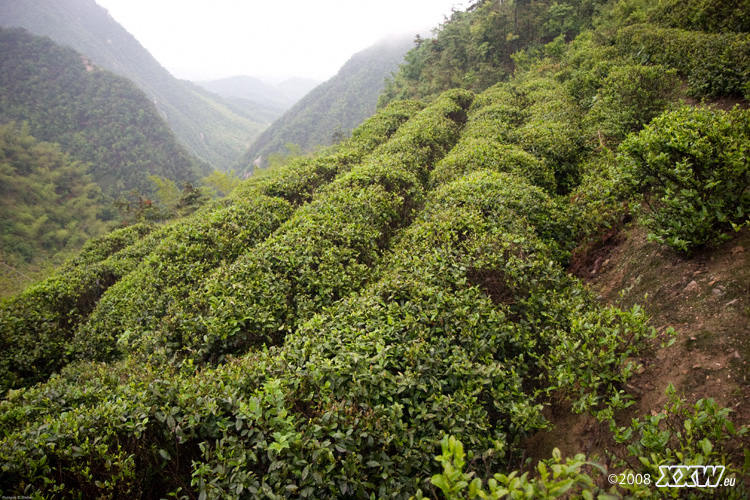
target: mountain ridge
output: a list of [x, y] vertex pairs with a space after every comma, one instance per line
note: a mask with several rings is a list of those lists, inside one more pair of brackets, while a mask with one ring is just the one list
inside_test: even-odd
[[48, 36], [58, 43], [70, 46], [84, 54], [97, 65], [131, 79], [150, 96], [182, 143], [194, 154], [220, 169], [228, 169], [244, 150], [248, 142], [266, 126], [264, 121], [240, 116], [233, 112], [219, 99], [211, 98], [207, 106], [206, 100], [173, 76], [129, 33], [116, 22], [107, 11], [92, 0], [1, 0], [0, 5], [0, 26], [24, 28], [35, 34]]
[[309, 152], [318, 147], [326, 146], [346, 135], [375, 111], [378, 97], [385, 84], [385, 78], [399, 67], [404, 55], [413, 44], [413, 36], [401, 35], [382, 40], [352, 56], [332, 78], [314, 88], [259, 135], [238, 161], [235, 168], [239, 171], [252, 171], [257, 158], [262, 158], [261, 164], [265, 164], [271, 154], [285, 152], [289, 143], [299, 146], [303, 152]]

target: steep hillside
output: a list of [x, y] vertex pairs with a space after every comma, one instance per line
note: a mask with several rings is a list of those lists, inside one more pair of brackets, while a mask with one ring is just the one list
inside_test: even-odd
[[[683, 1], [551, 2], [530, 0], [516, 11], [526, 52], [514, 54], [515, 75], [477, 92], [465, 89], [434, 90], [444, 83], [423, 79], [429, 94], [424, 100], [392, 100], [335, 147], [242, 183], [229, 198], [165, 225], [136, 225], [93, 240], [59, 272], [0, 305], [0, 387], [7, 391], [0, 405], [0, 489], [3, 495], [127, 498], [443, 498], [449, 500], [484, 498], [747, 498], [750, 487], [746, 365], [750, 277], [743, 263], [750, 222], [750, 115], [746, 99], [748, 33], [717, 31], [745, 24], [723, 1]], [[555, 12], [583, 13], [595, 3], [603, 7], [588, 29], [546, 42], [535, 34], [547, 30]], [[508, 2], [484, 1], [440, 28], [448, 34], [469, 15], [474, 27], [496, 21]]]
[[12, 121], [28, 123], [30, 134], [40, 140], [57, 143], [75, 159], [90, 166], [89, 173], [102, 190], [113, 195], [136, 188], [145, 192], [150, 191], [147, 175], [158, 175], [179, 182], [195, 182], [209, 171], [207, 166], [193, 159], [179, 144], [147, 96], [129, 81], [97, 67], [85, 57], [71, 49], [58, 46], [47, 38], [36, 37], [21, 29], [0, 29], [0, 124]]
[[229, 169], [250, 143], [265, 126], [265, 121], [239, 115], [215, 96], [200, 93], [193, 87], [172, 77], [149, 53], [102, 8], [92, 0], [1, 0], [0, 5], [0, 26], [24, 28], [35, 34], [49, 37], [59, 44], [69, 46], [83, 54], [96, 65], [130, 79], [148, 94], [181, 142], [190, 152], [219, 169]]
[[237, 164], [237, 170], [252, 170], [254, 161], [260, 157], [264, 163], [270, 154], [286, 152], [286, 146], [290, 143], [297, 145], [306, 153], [320, 146], [328, 146], [346, 136], [365, 119], [373, 114], [378, 97], [383, 88], [385, 78], [395, 70], [412, 43], [410, 37], [403, 38], [383, 41], [353, 56], [339, 71], [336, 76], [312, 90], [301, 100], [279, 118], [256, 139]]

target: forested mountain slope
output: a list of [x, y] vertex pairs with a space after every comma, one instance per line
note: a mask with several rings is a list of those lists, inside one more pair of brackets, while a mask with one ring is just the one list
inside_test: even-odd
[[216, 95], [199, 92], [189, 83], [177, 80], [165, 70], [137, 40], [124, 29], [101, 7], [92, 0], [1, 0], [0, 5], [0, 27], [22, 27], [35, 34], [49, 37], [59, 44], [69, 46], [83, 54], [96, 65], [132, 80], [148, 94], [181, 142], [190, 152], [219, 169], [229, 169], [251, 141], [267, 125], [264, 120], [240, 115], [234, 111]]
[[179, 182], [195, 182], [209, 172], [208, 166], [191, 157], [178, 142], [148, 97], [130, 81], [97, 67], [84, 56], [69, 48], [58, 46], [47, 38], [34, 36], [22, 29], [0, 29], [0, 123], [15, 122], [28, 124], [30, 133], [39, 140], [57, 143], [76, 160], [89, 165], [89, 173], [104, 192], [115, 195], [136, 188], [144, 192], [152, 190], [146, 176], [157, 175]]
[[237, 170], [252, 169], [256, 159], [260, 158], [264, 165], [270, 154], [285, 153], [287, 144], [294, 144], [304, 152], [310, 152], [317, 147], [328, 146], [346, 136], [358, 125], [374, 112], [378, 97], [383, 88], [386, 77], [396, 70], [411, 45], [413, 39], [409, 36], [382, 41], [350, 58], [334, 77], [315, 88], [280, 117], [256, 139], [237, 164]]
[[88, 239], [112, 227], [118, 214], [112, 202], [134, 189], [149, 197], [155, 190], [148, 176], [157, 176], [180, 185], [186, 182], [195, 184], [210, 171], [208, 165], [194, 158], [181, 146], [148, 97], [130, 81], [100, 68], [72, 49], [58, 46], [47, 38], [33, 36], [23, 29], [0, 29], [0, 121], [3, 143], [0, 153], [3, 198], [2, 206], [0, 294], [21, 289], [38, 274], [58, 265]]
[[[0, 488], [4, 495], [128, 498], [574, 498], [747, 498], [750, 418], [741, 403], [734, 414], [707, 394], [686, 394], [683, 374], [667, 371], [643, 384], [656, 358], [664, 368], [720, 339], [710, 330], [692, 339], [686, 324], [724, 295], [734, 308], [724, 336], [738, 340], [723, 388], [739, 397], [747, 393], [748, 277], [739, 265], [730, 288], [723, 275], [703, 279], [689, 263], [734, 246], [746, 250], [750, 220], [750, 124], [745, 31], [715, 32], [742, 25], [742, 16], [718, 1], [658, 2], [519, 2], [519, 39], [531, 40], [513, 55], [514, 76], [476, 89], [438, 89], [465, 83], [439, 81], [407, 64], [401, 71], [421, 76], [393, 81], [425, 97], [419, 100], [392, 99], [337, 146], [241, 184], [231, 196], [181, 220], [161, 225], [136, 225], [93, 240], [58, 273], [0, 306], [0, 386], [7, 391], [0, 405]], [[484, 1], [440, 27], [438, 38], [466, 24], [492, 26], [508, 3]], [[638, 271], [638, 276], [610, 283], [621, 290], [594, 289], [579, 278], [581, 269]], [[602, 263], [601, 241], [641, 234], [628, 261]], [[547, 40], [538, 36], [558, 11], [583, 13], [570, 32]], [[663, 263], [692, 273], [682, 293], [672, 294], [675, 278], [666, 270], [668, 290], [657, 281]], [[544, 433], [569, 452], [539, 460], [531, 443]], [[599, 447], [571, 448], [571, 435], [596, 426]], [[649, 302], [642, 292], [658, 293], [657, 325], [650, 324]], [[663, 466], [696, 466], [692, 474], [663, 476]], [[434, 56], [419, 68], [442, 63]], [[648, 238], [651, 251], [636, 250]], [[579, 429], [559, 424], [583, 421]]]

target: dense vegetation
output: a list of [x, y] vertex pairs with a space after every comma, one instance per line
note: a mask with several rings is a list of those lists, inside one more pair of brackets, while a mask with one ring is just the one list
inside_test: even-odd
[[183, 146], [192, 154], [219, 170], [229, 170], [251, 142], [267, 124], [264, 119], [247, 115], [245, 111], [235, 108], [216, 95], [188, 82], [177, 80], [153, 58], [144, 47], [93, 0], [0, 0], [0, 26], [24, 28], [36, 35], [49, 37], [58, 44], [74, 48], [96, 65], [131, 80], [149, 96]]
[[102, 211], [105, 206], [100, 188], [91, 181], [86, 165], [71, 159], [54, 144], [40, 142], [30, 135], [28, 126], [20, 127], [11, 123], [0, 126], [0, 213], [2, 217], [0, 224], [0, 258], [3, 267], [0, 294], [20, 289], [32, 279], [27, 275], [42, 270], [51, 262], [60, 263], [60, 254], [65, 255], [72, 250], [78, 250], [86, 240], [103, 233], [107, 228]]
[[253, 163], [260, 157], [262, 166], [268, 166], [270, 157], [274, 155], [290, 155], [289, 145], [299, 149], [299, 153], [308, 153], [322, 146], [328, 146], [347, 137], [353, 129], [374, 113], [378, 97], [383, 89], [385, 78], [396, 69], [411, 45], [411, 38], [402, 37], [383, 41], [351, 57], [334, 77], [313, 89], [279, 118], [256, 139], [236, 164], [238, 171], [253, 170]]
[[191, 157], [178, 143], [147, 96], [126, 79], [95, 67], [90, 61], [71, 49], [58, 46], [48, 39], [34, 36], [20, 29], [0, 29], [0, 122], [27, 123], [30, 133], [39, 140], [57, 143], [76, 160], [89, 165], [92, 179], [109, 195], [136, 188], [145, 192], [151, 189], [147, 175], [157, 175], [181, 182], [195, 182], [208, 172], [208, 168]]
[[[694, 45], [716, 34], [727, 44], [748, 42], [744, 13], [717, 2], [541, 2], [483, 1], [446, 22], [397, 74], [380, 110], [337, 146], [240, 185], [230, 196], [163, 225], [137, 224], [93, 240], [59, 272], [0, 306], [0, 406], [0, 487], [2, 494], [75, 498], [468, 498], [611, 498], [727, 495], [727, 488], [682, 490], [632, 484], [609, 485], [603, 475], [613, 471], [646, 474], [656, 483], [661, 465], [727, 465], [726, 477], [739, 480], [731, 494], [744, 497], [742, 448], [748, 449], [748, 427], [734, 426], [729, 410], [706, 398], [689, 405], [670, 389], [668, 406], [625, 423], [621, 411], [633, 403], [627, 386], [641, 352], [669, 339], [669, 329], [657, 337], [642, 306], [625, 309], [602, 304], [583, 283], [566, 272], [574, 248], [632, 211], [659, 242], [684, 255], [718, 241], [750, 220], [749, 112], [739, 108], [726, 111], [688, 100], [701, 97], [747, 98], [747, 86], [725, 75], [743, 75], [745, 60], [733, 51], [710, 63]], [[584, 455], [563, 459], [558, 452], [521, 473], [524, 437], [551, 426], [544, 410], [552, 405], [609, 422], [612, 439], [626, 451], [607, 468]], [[498, 61], [467, 58], [458, 78], [442, 79], [458, 48], [470, 54], [479, 39], [519, 45], [487, 49]], [[680, 64], [663, 55], [675, 47], [630, 43], [636, 30], [675, 40], [682, 44]], [[421, 100], [393, 99], [408, 94]]]

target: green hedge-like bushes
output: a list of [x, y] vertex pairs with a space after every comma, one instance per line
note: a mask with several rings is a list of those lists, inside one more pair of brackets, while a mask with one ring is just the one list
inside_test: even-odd
[[149, 234], [152, 228], [144, 225], [136, 225], [116, 231], [87, 243], [79, 256], [67, 263], [60, 272], [38, 284], [31, 286], [18, 296], [5, 300], [0, 307], [0, 394], [4, 394], [7, 389], [25, 386], [45, 379], [53, 372], [65, 364], [76, 327], [96, 306], [102, 294], [122, 277], [131, 272], [156, 244], [156, 236]]
[[563, 86], [552, 79], [530, 79], [516, 87], [526, 116], [524, 123], [517, 131], [517, 143], [527, 151], [546, 161], [554, 171], [558, 192], [562, 194], [570, 192], [580, 181], [580, 174], [577, 167], [583, 144], [581, 129], [581, 112]]
[[421, 103], [413, 101], [401, 101], [390, 105], [365, 121], [352, 133], [352, 137], [339, 146], [330, 154], [315, 158], [297, 160], [273, 173], [269, 178], [251, 179], [239, 187], [233, 195], [238, 198], [251, 197], [256, 191], [268, 196], [284, 198], [295, 206], [310, 201], [315, 190], [329, 182], [338, 174], [351, 168], [382, 144], [386, 143], [400, 127], [424, 107]]
[[[22, 492], [24, 487], [91, 496], [199, 496], [213, 498], [242, 495], [313, 498], [376, 497], [407, 498], [426, 485], [415, 479], [439, 472], [431, 457], [435, 446], [445, 433], [454, 432], [477, 450], [500, 447], [495, 454], [484, 456], [487, 466], [506, 462], [515, 438], [544, 425], [540, 410], [547, 391], [570, 392], [582, 407], [595, 406], [617, 394], [620, 366], [611, 359], [629, 355], [628, 340], [637, 346], [643, 318], [624, 314], [622, 323], [586, 300], [586, 294], [551, 257], [550, 249], [534, 233], [534, 224], [553, 219], [554, 205], [544, 202], [547, 194], [508, 174], [480, 171], [443, 187], [429, 196], [424, 209], [377, 265], [377, 279], [339, 300], [301, 317], [280, 346], [250, 352], [215, 368], [196, 370], [187, 362], [182, 370], [143, 363], [136, 357], [106, 365], [86, 363], [71, 365], [45, 384], [14, 394], [0, 405], [2, 492]], [[332, 219], [353, 222], [382, 212], [378, 199], [396, 200], [379, 182], [367, 183], [367, 165], [337, 180], [252, 254], [266, 258], [239, 259], [217, 284], [233, 291], [219, 299], [225, 304], [235, 303], [225, 317], [215, 316], [217, 328], [263, 304], [257, 293], [236, 292], [237, 287], [257, 290], [246, 267], [255, 264], [268, 287], [311, 285], [313, 264], [326, 277], [330, 262], [310, 252], [352, 249], [351, 243], [370, 241], [355, 225], [332, 225]], [[320, 230], [349, 244], [315, 245]], [[206, 345], [229, 351], [218, 334]], [[309, 246], [281, 248], [283, 241], [301, 243], [307, 234]], [[346, 278], [346, 265], [330, 274], [331, 279]], [[327, 224], [312, 233], [314, 214]], [[299, 294], [311, 301], [326, 298], [322, 295]], [[265, 247], [279, 251], [258, 253]], [[263, 332], [261, 324], [250, 333]]]
[[[181, 222], [169, 224], [145, 242], [133, 245], [149, 228], [140, 225], [116, 231], [87, 245], [69, 265], [50, 279], [3, 305], [0, 311], [0, 346], [7, 347], [0, 356], [0, 391], [33, 383], [44, 379], [67, 363], [71, 356], [87, 359], [102, 359], [117, 354], [117, 339], [123, 340], [120, 347], [126, 347], [130, 338], [164, 328], [162, 321], [171, 321], [169, 310], [189, 307], [185, 302], [191, 291], [200, 287], [215, 266], [232, 262], [248, 248], [263, 240], [281, 223], [291, 216], [291, 205], [297, 206], [310, 201], [315, 190], [329, 182], [340, 172], [348, 170], [378, 146], [384, 143], [411, 117], [424, 107], [420, 103], [404, 102], [390, 106], [365, 122], [360, 130], [334, 154], [295, 163], [270, 178], [245, 182], [233, 195], [227, 206], [216, 204]], [[105, 259], [120, 250], [118, 255]]]
[[386, 247], [394, 231], [406, 223], [423, 196], [422, 179], [440, 157], [454, 145], [472, 98], [466, 90], [447, 93], [404, 125], [368, 159], [317, 192], [312, 202], [303, 206], [269, 239], [250, 252], [206, 277], [204, 284], [171, 310], [160, 326], [152, 331], [128, 332], [119, 337], [123, 352], [136, 350], [145, 354], [156, 352], [172, 357], [176, 352], [203, 360], [221, 360], [227, 354], [266, 344], [277, 344], [303, 320], [364, 285], [370, 277], [372, 267]]
[[524, 177], [549, 192], [554, 192], [556, 186], [554, 171], [549, 164], [522, 149], [516, 144], [519, 140], [517, 130], [523, 125], [526, 115], [519, 101], [519, 96], [514, 87], [507, 84], [500, 84], [485, 91], [475, 99], [470, 110], [466, 127], [459, 142], [446, 157], [437, 164], [430, 176], [429, 186], [433, 187], [448, 183], [474, 171], [485, 169], [501, 172], [510, 172]]
[[626, 27], [618, 31], [615, 42], [624, 55], [628, 55], [641, 64], [660, 64], [674, 68], [687, 78], [690, 91], [699, 97], [738, 96], [750, 97], [750, 34], [742, 33], [728, 33], [716, 34], [672, 28], [661, 28], [646, 24]]
[[265, 239], [293, 214], [293, 208], [283, 199], [259, 195], [251, 199], [235, 200], [227, 205], [174, 224], [163, 230], [158, 246], [131, 272], [107, 291], [85, 323], [77, 330], [75, 341], [76, 356], [86, 359], [109, 359], [117, 351], [115, 341], [159, 329], [169, 309], [184, 301], [195, 291], [201, 288], [206, 276], [216, 267], [234, 260]]
[[579, 181], [577, 166], [582, 149], [581, 112], [563, 85], [549, 79], [534, 77], [524, 81], [496, 85], [478, 96], [471, 109], [466, 133], [461, 137], [465, 142], [473, 139], [517, 146], [544, 163], [544, 167], [528, 165], [529, 170], [522, 174], [540, 187], [562, 193], [568, 193]]
[[430, 176], [430, 184], [434, 186], [448, 183], [474, 171], [483, 170], [489, 170], [499, 172], [509, 172], [528, 179], [534, 184], [543, 188], [549, 192], [554, 192], [555, 181], [553, 172], [544, 162], [517, 146], [510, 144], [503, 144], [489, 137], [481, 138], [470, 138], [462, 140], [444, 159], [440, 161]]
[[619, 143], [629, 134], [640, 130], [667, 107], [673, 100], [680, 86], [676, 70], [662, 66], [624, 65], [612, 67], [597, 93], [592, 106], [584, 120], [584, 125], [588, 130], [588, 134], [592, 139], [600, 144], [610, 145], [612, 142]]
[[619, 160], [626, 176], [634, 190], [644, 195], [645, 206], [643, 222], [651, 231], [654, 239], [676, 250], [689, 252], [697, 246], [714, 243], [723, 239], [733, 224], [742, 224], [747, 221], [750, 208], [750, 112], [736, 108], [730, 112], [685, 106], [675, 111], [666, 113], [657, 118], [637, 135], [631, 136], [620, 145]]

